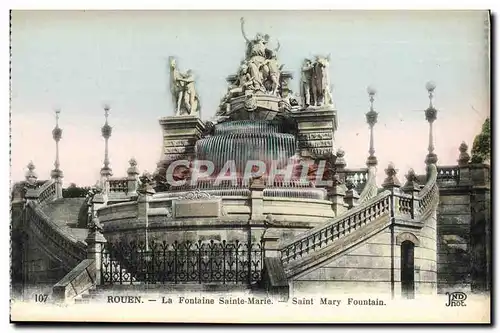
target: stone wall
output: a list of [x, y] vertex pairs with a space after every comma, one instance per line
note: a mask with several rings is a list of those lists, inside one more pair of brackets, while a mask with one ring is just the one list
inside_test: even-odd
[[440, 193], [440, 202], [438, 208], [438, 288], [439, 292], [462, 290], [470, 290], [471, 279], [470, 270], [470, 251], [471, 201], [470, 195], [468, 189], [462, 190], [441, 188]]
[[491, 290], [491, 248], [491, 204], [490, 181], [490, 170], [489, 165], [480, 165], [471, 165], [471, 177], [473, 184], [471, 198], [471, 212], [472, 214], [470, 240], [471, 252], [471, 288], [473, 291], [480, 292]]
[[490, 186], [489, 165], [464, 163], [460, 166], [453, 167], [459, 171], [454, 182], [446, 179], [437, 179], [440, 187], [440, 204], [438, 208], [438, 292], [463, 290], [468, 291], [479, 291], [490, 290], [491, 258], [490, 250], [491, 244], [491, 209]]

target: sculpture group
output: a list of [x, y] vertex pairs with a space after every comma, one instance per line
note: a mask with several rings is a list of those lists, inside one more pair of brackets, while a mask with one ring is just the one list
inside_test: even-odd
[[333, 104], [333, 100], [330, 89], [329, 70], [329, 66], [330, 56], [327, 57], [317, 56], [314, 62], [309, 59], [305, 59], [301, 72], [301, 94], [304, 107], [313, 106], [329, 105]]
[[176, 107], [176, 116], [189, 115], [193, 115], [198, 114], [201, 107], [200, 104], [198, 95], [195, 88], [195, 80], [191, 70], [189, 70], [183, 75], [177, 68], [176, 58], [170, 57], [169, 61], [170, 71], [170, 87], [174, 103]]
[[[269, 46], [270, 38], [268, 34], [257, 33], [253, 39], [248, 38], [244, 28], [245, 21], [241, 17], [241, 32], [246, 44], [245, 58], [241, 63], [237, 72], [230, 84], [226, 94], [222, 99], [217, 115], [221, 116], [229, 112], [229, 103], [231, 99], [244, 95], [252, 96], [256, 93], [266, 94], [280, 98], [291, 105], [296, 105], [300, 104], [302, 108], [327, 106], [333, 104], [329, 74], [329, 68], [330, 56], [316, 56], [314, 60], [305, 59], [301, 69], [300, 92], [300, 97], [294, 96], [288, 87], [289, 83], [282, 77], [283, 66], [279, 62], [277, 55], [280, 48], [279, 41], [274, 49]], [[177, 68], [176, 60], [170, 57], [170, 69], [171, 89], [177, 116], [198, 114], [200, 107], [199, 97], [196, 91], [194, 78], [190, 69], [183, 75]]]

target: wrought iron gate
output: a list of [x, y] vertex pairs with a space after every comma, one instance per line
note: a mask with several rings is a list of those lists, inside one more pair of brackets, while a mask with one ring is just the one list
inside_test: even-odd
[[165, 283], [195, 283], [250, 284], [260, 280], [262, 267], [262, 245], [257, 243], [228, 242], [224, 241], [220, 242], [211, 241], [205, 242], [200, 240], [196, 242], [175, 242], [171, 244], [164, 242], [158, 243], [152, 242], [147, 246], [143, 243], [126, 243], [106, 244], [101, 253], [101, 284], [141, 284], [146, 283], [150, 284]]

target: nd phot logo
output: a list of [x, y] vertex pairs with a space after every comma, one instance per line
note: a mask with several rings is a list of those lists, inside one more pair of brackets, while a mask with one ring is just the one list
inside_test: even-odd
[[460, 307], [466, 306], [465, 301], [467, 299], [467, 295], [463, 292], [445, 292], [448, 297], [448, 302], [444, 306], [451, 307], [462, 306]]

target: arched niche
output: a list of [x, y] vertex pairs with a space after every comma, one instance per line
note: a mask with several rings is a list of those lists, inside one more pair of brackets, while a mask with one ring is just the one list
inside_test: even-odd
[[406, 241], [409, 241], [413, 243], [415, 247], [420, 246], [420, 242], [418, 238], [412, 233], [408, 232], [404, 232], [399, 234], [396, 236], [396, 244], [399, 245]]

